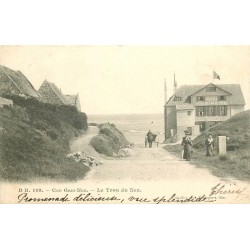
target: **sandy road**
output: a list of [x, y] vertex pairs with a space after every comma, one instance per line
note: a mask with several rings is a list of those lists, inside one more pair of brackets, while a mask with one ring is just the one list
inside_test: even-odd
[[[221, 179], [211, 174], [206, 167], [198, 167], [171, 154], [162, 147], [165, 145], [159, 144], [158, 149], [154, 143], [153, 148], [145, 148], [143, 144], [136, 144], [133, 149], [135, 153], [132, 157], [118, 158], [105, 157], [97, 154], [89, 144], [89, 142], [94, 135], [98, 133], [97, 127], [90, 127], [88, 133], [78, 138], [72, 143], [71, 151], [82, 151], [95, 157], [103, 162], [103, 165], [93, 166], [84, 179], [74, 183], [74, 187], [86, 187], [91, 194], [97, 196], [106, 195], [117, 195], [126, 201], [130, 200], [130, 203], [139, 203], [145, 199], [149, 199], [152, 204], [154, 199], [166, 198], [168, 199], [174, 195], [184, 199], [191, 197], [206, 197], [206, 199], [213, 199], [213, 202], [220, 203], [246, 203], [250, 202], [250, 193], [248, 183], [244, 183], [236, 180], [228, 179]], [[224, 194], [219, 193], [215, 195], [210, 194], [215, 186], [223, 187]], [[238, 190], [242, 191], [242, 195], [229, 192], [235, 192]], [[126, 189], [126, 193], [122, 191]]]
[[90, 127], [88, 134], [81, 136], [72, 143], [71, 150], [72, 152], [83, 151], [88, 154], [99, 158], [104, 164], [100, 166], [93, 167], [84, 179], [93, 182], [99, 183], [103, 181], [121, 182], [134, 181], [186, 181], [188, 180], [194, 182], [197, 180], [202, 181], [212, 180], [212, 182], [216, 181], [220, 181], [220, 179], [214, 176], [206, 169], [198, 168], [192, 165], [188, 162], [182, 160], [172, 155], [164, 149], [161, 143], [158, 148], [154, 144], [152, 148], [144, 148], [142, 144], [135, 145], [134, 149], [135, 155], [131, 157], [121, 158], [110, 158], [98, 155], [89, 144], [90, 139], [99, 132], [96, 127]]
[[[93, 166], [87, 174], [84, 179], [71, 182], [62, 182], [47, 180], [38, 180], [33, 183], [0, 183], [0, 196], [5, 203], [16, 203], [20, 188], [29, 190], [29, 196], [34, 197], [61, 197], [68, 196], [70, 203], [79, 203], [76, 197], [87, 197], [94, 200], [84, 200], [83, 203], [96, 203], [99, 198], [104, 199], [98, 203], [112, 203], [114, 202], [105, 200], [115, 196], [118, 200], [113, 203], [158, 203], [163, 204], [164, 200], [168, 203], [175, 203], [176, 199], [187, 200], [194, 199], [189, 203], [196, 203], [198, 199], [205, 198], [204, 203], [250, 203], [250, 190], [249, 183], [245, 183], [229, 179], [223, 180], [213, 175], [205, 168], [195, 166], [172, 155], [161, 146], [150, 148], [144, 148], [142, 144], [136, 144], [134, 148], [135, 153], [134, 156], [125, 158], [114, 158], [102, 156], [96, 153], [89, 143], [92, 137], [98, 133], [97, 127], [90, 127], [87, 133], [77, 138], [72, 142], [71, 149], [72, 152], [82, 151], [102, 161], [104, 165]], [[223, 193], [215, 194], [211, 192], [218, 186], [223, 187]], [[36, 189], [43, 190], [37, 193]]]

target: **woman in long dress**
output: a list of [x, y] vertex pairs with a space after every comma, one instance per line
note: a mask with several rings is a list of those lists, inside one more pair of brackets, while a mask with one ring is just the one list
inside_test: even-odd
[[192, 144], [191, 137], [188, 135], [190, 134], [189, 131], [185, 130], [187, 131], [183, 131], [185, 132], [185, 138], [184, 136], [182, 142], [181, 146], [182, 145], [184, 149], [183, 159], [188, 160], [186, 161], [190, 161], [191, 159], [191, 154]]
[[214, 142], [213, 138], [211, 134], [209, 134], [205, 142], [206, 150], [206, 156], [214, 156]]

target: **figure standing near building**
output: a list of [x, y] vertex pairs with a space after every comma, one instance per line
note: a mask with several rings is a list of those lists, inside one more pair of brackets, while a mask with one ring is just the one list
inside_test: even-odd
[[150, 148], [152, 148], [152, 144], [154, 140], [154, 137], [152, 132], [151, 131], [150, 129], [148, 133], [147, 132], [148, 143]]
[[184, 136], [181, 144], [183, 146], [184, 150], [183, 159], [184, 159], [188, 161], [192, 160], [191, 159], [192, 142], [191, 140], [190, 133], [188, 130], [187, 130], [183, 131], [185, 132], [185, 138]]
[[155, 141], [158, 148], [159, 142], [159, 136], [158, 135], [160, 134], [158, 134]]
[[147, 147], [148, 141], [148, 137], [146, 133], [145, 138], [145, 149]]
[[206, 151], [206, 156], [214, 156], [214, 140], [211, 134], [209, 134], [205, 141]]

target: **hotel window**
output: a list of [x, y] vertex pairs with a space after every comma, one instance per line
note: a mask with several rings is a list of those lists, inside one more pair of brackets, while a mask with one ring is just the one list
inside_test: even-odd
[[200, 106], [196, 107], [196, 116], [205, 116], [206, 115], [205, 110], [206, 112], [205, 107], [202, 106], [198, 107]]
[[205, 97], [203, 96], [197, 96], [196, 99], [196, 101], [205, 101]]
[[187, 111], [188, 116], [191, 116], [191, 111]]
[[209, 102], [213, 102], [217, 101], [217, 96], [206, 96], [206, 101]]
[[226, 101], [226, 96], [218, 96], [218, 101]]
[[206, 111], [207, 116], [216, 116], [216, 106], [207, 106], [207, 113]]
[[216, 92], [216, 87], [212, 86], [206, 88], [206, 92]]
[[219, 106], [219, 115], [222, 116], [226, 116], [227, 114], [227, 106]]

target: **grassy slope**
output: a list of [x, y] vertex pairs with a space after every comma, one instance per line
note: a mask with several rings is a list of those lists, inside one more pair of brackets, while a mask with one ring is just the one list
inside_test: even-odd
[[[0, 108], [0, 175], [1, 179], [8, 180], [29, 181], [33, 179], [42, 177], [52, 179], [74, 180], [78, 178], [82, 178], [89, 169], [80, 164], [67, 159], [65, 156], [69, 150], [69, 139], [78, 134], [79, 128], [85, 126], [83, 123], [77, 123], [78, 117], [76, 112], [68, 110], [68, 113], [63, 116], [63, 110], [52, 105], [38, 104], [34, 101], [22, 100], [17, 99], [23, 107], [16, 105], [12, 108]], [[70, 112], [76, 119], [71, 118], [71, 122], [67, 122], [67, 116], [70, 116]], [[29, 103], [29, 107], [24, 106]]]
[[[205, 167], [209, 169], [213, 174], [222, 178], [231, 177], [240, 180], [246, 181], [250, 181], [250, 151], [249, 153], [250, 145], [250, 110], [237, 114], [230, 119], [224, 122], [213, 127], [199, 135], [193, 142], [193, 147], [194, 149], [193, 153], [192, 162], [196, 165], [200, 167]], [[227, 146], [228, 154], [224, 157], [219, 157], [217, 153], [214, 157], [206, 157], [205, 154], [206, 149], [204, 144], [206, 135], [211, 133], [215, 139], [219, 135], [224, 135], [228, 137]], [[175, 154], [180, 157], [181, 147], [180, 145], [167, 145], [165, 148], [169, 151]]]
[[117, 153], [120, 149], [125, 147], [130, 144], [126, 139], [122, 133], [112, 124], [106, 123], [107, 124], [102, 124], [98, 126], [100, 131], [99, 134], [91, 139], [90, 143], [93, 147], [98, 153], [103, 154], [107, 156], [113, 156], [113, 153]]

